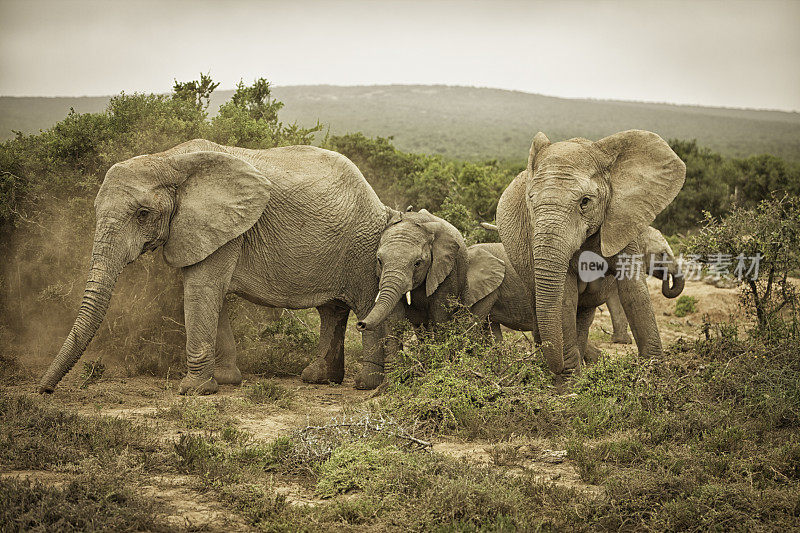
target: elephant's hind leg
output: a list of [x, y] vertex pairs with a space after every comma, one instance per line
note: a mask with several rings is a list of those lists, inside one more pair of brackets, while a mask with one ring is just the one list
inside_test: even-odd
[[319, 344], [316, 359], [304, 369], [301, 377], [303, 381], [310, 383], [342, 383], [344, 376], [344, 340], [346, 327], [350, 309], [342, 304], [334, 303], [328, 303], [317, 308], [321, 320]]
[[229, 317], [229, 304], [226, 300], [223, 304], [219, 317], [216, 345], [216, 355], [214, 377], [218, 384], [228, 384], [239, 385], [243, 379], [240, 371], [237, 366], [237, 360], [235, 343]]

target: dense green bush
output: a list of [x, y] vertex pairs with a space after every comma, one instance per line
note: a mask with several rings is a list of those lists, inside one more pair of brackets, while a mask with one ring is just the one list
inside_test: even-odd
[[541, 398], [541, 392], [551, 378], [538, 351], [528, 353], [511, 344], [494, 342], [492, 337], [475, 323], [470, 315], [459, 313], [453, 321], [439, 328], [436, 332], [423, 335], [418, 342], [410, 342], [406, 344], [387, 379], [390, 392], [385, 399], [384, 408], [399, 418], [413, 421], [420, 430], [484, 437], [507, 436], [511, 433], [536, 435], [547, 434], [551, 411]]
[[[703, 228], [692, 237], [687, 244], [687, 252], [709, 262], [712, 268], [725, 269], [730, 277], [741, 279], [745, 308], [751, 311], [759, 334], [797, 337], [800, 308], [800, 300], [795, 283], [789, 278], [800, 271], [800, 197], [784, 195], [761, 201], [757, 206], [749, 208], [738, 207], [719, 220], [706, 211]], [[715, 259], [720, 259], [716, 266], [711, 262]]]
[[713, 218], [727, 214], [733, 207], [753, 207], [777, 192], [800, 196], [800, 165], [769, 155], [753, 156], [745, 159], [727, 158], [706, 148], [698, 146], [696, 141], [672, 139], [669, 144], [677, 154], [687, 164], [686, 180], [682, 189], [675, 199], [656, 219], [653, 225], [667, 235], [694, 229], [703, 223], [703, 212], [709, 212]]

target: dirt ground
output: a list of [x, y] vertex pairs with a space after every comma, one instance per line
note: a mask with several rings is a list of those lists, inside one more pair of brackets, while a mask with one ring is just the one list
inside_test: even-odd
[[[324, 422], [374, 401], [372, 392], [355, 390], [351, 379], [339, 386], [304, 384], [298, 378], [274, 378], [293, 394], [290, 406], [257, 405], [247, 401], [244, 395], [245, 387], [223, 385], [216, 395], [192, 398], [196, 403], [225, 404], [225, 417], [258, 440], [270, 440], [299, 428]], [[189, 429], [164, 414], [182, 401], [176, 392], [177, 378], [168, 380], [149, 377], [121, 377], [111, 370], [101, 381], [84, 389], [78, 388], [74, 377], [68, 376], [49, 399], [64, 410], [90, 415], [104, 415], [128, 419], [146, 424], [164, 441], [173, 441]], [[166, 502], [172, 510], [167, 519], [176, 526], [217, 530], [248, 530], [247, 526], [209, 492], [200, 492], [191, 476], [157, 476], [143, 489], [148, 496]], [[688, 282], [683, 294], [697, 298], [697, 312], [682, 318], [674, 317], [675, 300], [666, 300], [660, 293], [660, 282], [652, 279], [649, 284], [663, 343], [666, 347], [679, 338], [696, 338], [705, 315], [712, 321], [722, 321], [736, 315], [738, 307], [738, 290], [717, 288], [700, 282]], [[566, 451], [546, 449], [544, 442], [516, 443], [525, 460], [516, 470], [529, 469], [544, 480], [578, 489], [592, 495], [602, 495], [602, 488], [581, 482], [576, 469], [566, 458]], [[465, 442], [446, 437], [440, 437], [432, 442], [432, 451], [479, 463], [490, 463], [490, 448], [498, 443], [488, 442]], [[611, 322], [607, 310], [603, 308], [596, 316], [590, 339], [610, 357], [634, 350], [636, 345], [610, 344]], [[310, 488], [290, 481], [276, 487], [292, 505], [317, 505], [322, 502]], [[69, 480], [69, 473], [34, 471], [0, 471], [0, 477], [14, 476], [37, 479], [57, 484]], [[31, 379], [5, 388], [11, 395], [35, 395], [36, 379], [43, 369], [28, 367]], [[256, 376], [245, 376], [244, 386], [254, 381]]]

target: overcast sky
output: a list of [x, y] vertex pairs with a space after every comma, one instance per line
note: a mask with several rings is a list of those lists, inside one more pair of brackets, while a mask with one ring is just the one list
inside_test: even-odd
[[0, 95], [108, 95], [123, 91], [168, 92], [175, 78], [188, 81], [209, 70], [222, 89], [263, 76], [276, 85], [319, 84], [353, 85], [376, 84], [442, 84], [505, 88], [557, 96], [633, 100], [800, 111], [800, 1], [691, 1], [683, 2], [599, 1], [547, 2], [501, 1], [340, 1], [336, 2], [286, 1], [72, 1], [0, 0]]

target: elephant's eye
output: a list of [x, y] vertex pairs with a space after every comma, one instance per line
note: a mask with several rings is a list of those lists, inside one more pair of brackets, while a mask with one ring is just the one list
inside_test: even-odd
[[589, 203], [591, 199], [589, 196], [585, 196], [581, 199], [580, 203], [580, 207], [582, 208], [585, 208]]
[[414, 267], [419, 267], [422, 263], [422, 261], [421, 260], [417, 260], [416, 262], [415, 260]]
[[139, 208], [141, 209], [137, 210], [136, 215], [137, 220], [141, 223], [145, 221], [149, 215], [151, 211], [145, 208]]

